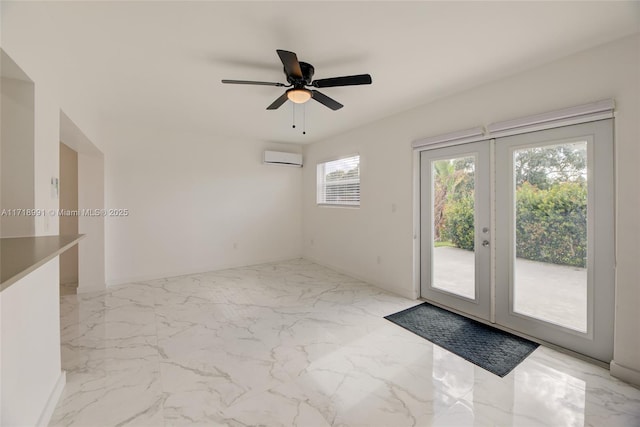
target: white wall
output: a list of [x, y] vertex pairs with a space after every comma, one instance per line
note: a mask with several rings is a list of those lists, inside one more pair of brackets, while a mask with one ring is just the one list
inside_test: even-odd
[[262, 165], [262, 156], [265, 149], [300, 152], [299, 146], [230, 139], [219, 140], [210, 137], [185, 134], [167, 134], [148, 129], [144, 131], [130, 131], [130, 140], [114, 142], [106, 158], [106, 207], [128, 209], [129, 217], [106, 217], [107, 253], [107, 285], [137, 280], [177, 275], [292, 258], [301, 257], [301, 168]]
[[[2, 187], [0, 208], [5, 209], [31, 209], [35, 208], [34, 185], [34, 84], [30, 81], [3, 76], [0, 83], [1, 101], [1, 120], [2, 124], [0, 138], [2, 142], [1, 148], [2, 152], [1, 177]], [[15, 216], [2, 216], [0, 220], [2, 227], [2, 237], [29, 236], [34, 235], [35, 229], [34, 216], [17, 215]], [[11, 63], [11, 59], [2, 53], [3, 75], [7, 66]]]
[[[106, 285], [105, 280], [105, 218], [101, 216], [79, 216], [78, 232], [87, 236], [78, 243], [79, 284], [78, 292], [87, 292], [104, 289]], [[78, 155], [78, 173], [79, 177], [78, 188], [78, 202], [79, 210], [88, 209], [104, 209], [104, 156], [93, 153], [81, 152]]]
[[[59, 206], [59, 199], [56, 193], [51, 191], [51, 178], [59, 178], [60, 121], [59, 117], [60, 105], [57, 96], [45, 85], [39, 84], [38, 80], [34, 80], [36, 85], [35, 96], [34, 156], [34, 178], [33, 183], [36, 208], [47, 210], [57, 210]], [[35, 235], [59, 235], [59, 217], [46, 215], [35, 218]]]
[[[640, 313], [637, 309], [640, 304], [640, 222], [640, 167], [640, 57], [640, 36], [634, 36], [583, 52], [524, 73], [451, 96], [305, 148], [307, 166], [304, 170], [303, 199], [303, 252], [305, 257], [347, 272], [384, 288], [412, 298], [417, 296], [413, 274], [413, 172], [411, 141], [421, 138], [608, 98], [616, 99], [615, 141], [617, 184], [617, 228], [616, 245], [617, 257], [615, 346], [614, 351], [614, 373], [640, 384]], [[322, 208], [315, 205], [315, 163], [355, 152], [361, 154], [361, 209]]]

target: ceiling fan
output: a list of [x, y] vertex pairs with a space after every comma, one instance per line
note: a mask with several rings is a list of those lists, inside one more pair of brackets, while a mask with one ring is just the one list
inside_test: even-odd
[[322, 88], [344, 86], [372, 84], [372, 80], [370, 74], [364, 74], [330, 78], [316, 80], [312, 80], [315, 69], [311, 64], [298, 61], [296, 53], [283, 50], [277, 50], [277, 53], [284, 66], [284, 71], [288, 84], [273, 82], [252, 81], [238, 80], [222, 80], [222, 83], [231, 84], [241, 84], [285, 87], [289, 88], [266, 109], [269, 110], [276, 110], [288, 100], [301, 104], [313, 99], [331, 109], [335, 111], [343, 107], [343, 105], [326, 95], [314, 89], [307, 89], [307, 87]]

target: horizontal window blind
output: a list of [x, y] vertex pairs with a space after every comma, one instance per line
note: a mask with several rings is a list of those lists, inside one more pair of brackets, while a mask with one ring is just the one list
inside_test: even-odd
[[328, 205], [360, 206], [360, 180], [359, 155], [317, 164], [317, 204]]

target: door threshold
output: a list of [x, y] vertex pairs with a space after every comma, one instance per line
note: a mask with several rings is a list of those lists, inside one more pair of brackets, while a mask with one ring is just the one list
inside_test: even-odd
[[426, 302], [433, 305], [460, 315], [467, 318], [477, 321], [481, 323], [529, 340], [549, 348], [595, 365], [608, 370], [610, 369], [609, 363], [604, 362], [566, 348], [539, 339], [509, 328], [463, 312], [454, 308], [442, 304], [419, 296], [418, 300]]

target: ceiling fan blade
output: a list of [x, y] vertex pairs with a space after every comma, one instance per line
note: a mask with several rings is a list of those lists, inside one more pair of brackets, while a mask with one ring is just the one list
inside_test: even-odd
[[283, 50], [277, 50], [277, 53], [281, 60], [284, 66], [285, 71], [287, 75], [296, 79], [302, 79], [303, 76], [299, 62], [295, 53]]
[[362, 74], [358, 75], [321, 79], [313, 81], [312, 85], [319, 88], [332, 87], [342, 86], [361, 85], [372, 84], [372, 77], [368, 74]]
[[285, 91], [285, 93], [275, 100], [272, 104], [267, 107], [267, 110], [273, 110], [277, 109], [288, 100], [287, 94]]
[[316, 90], [312, 90], [312, 98], [317, 101], [329, 108], [335, 111], [343, 107], [343, 105], [331, 98], [327, 96]]
[[253, 81], [237, 80], [232, 80], [224, 79], [223, 78], [222, 83], [229, 84], [239, 84], [256, 85], [273, 86], [282, 87], [286, 86], [282, 83], [272, 82]]

